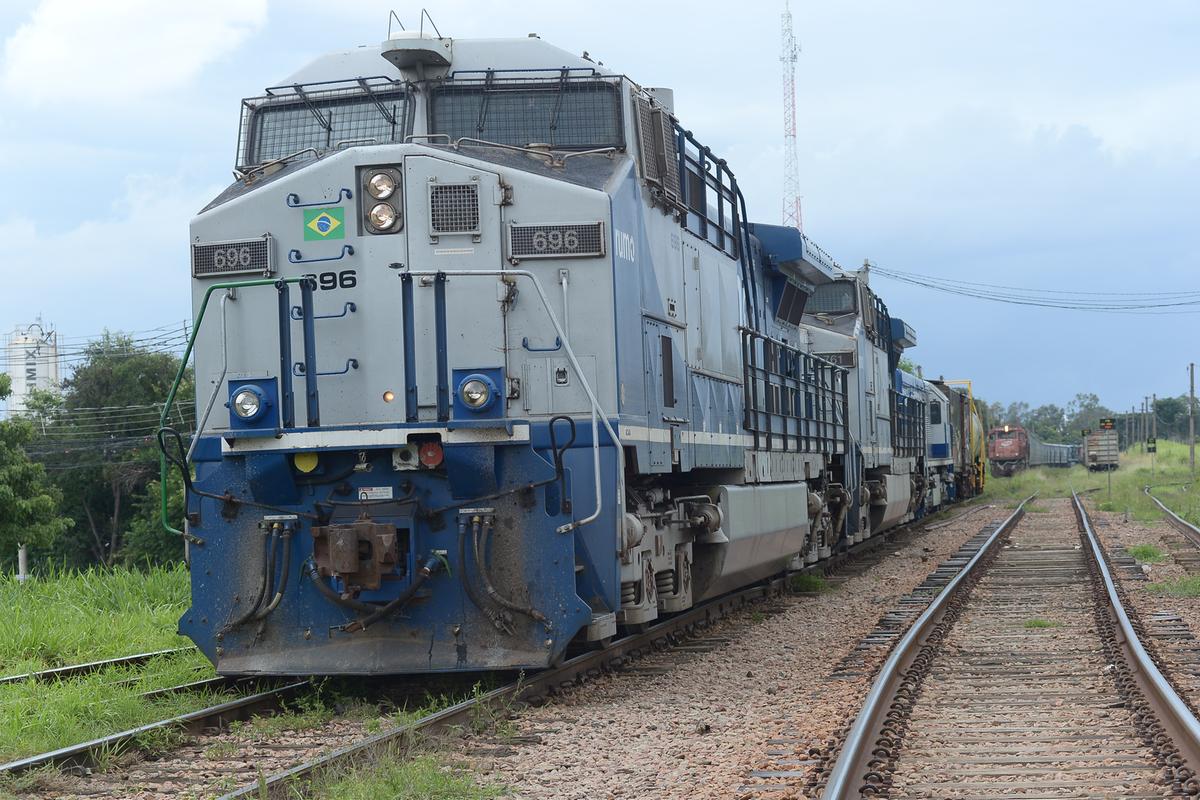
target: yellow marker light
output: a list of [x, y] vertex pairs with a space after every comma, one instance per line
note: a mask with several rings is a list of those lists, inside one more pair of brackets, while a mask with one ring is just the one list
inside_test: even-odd
[[382, 397], [385, 403], [391, 403], [395, 398], [394, 394], [390, 389], [384, 392]]
[[295, 453], [293, 457], [293, 462], [297, 470], [302, 473], [307, 474], [312, 472], [317, 468], [319, 461], [318, 454], [310, 452]]

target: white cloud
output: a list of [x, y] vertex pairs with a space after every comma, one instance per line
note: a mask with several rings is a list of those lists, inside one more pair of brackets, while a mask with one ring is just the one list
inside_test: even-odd
[[196, 3], [163, 4], [157, 0], [42, 0], [28, 17], [4, 43], [3, 61], [0, 65], [0, 87], [6, 94], [36, 103], [63, 100], [94, 102], [128, 102], [186, 84], [205, 66], [230, 52], [267, 21], [267, 0], [208, 0]]
[[59, 226], [39, 224], [17, 213], [0, 218], [0, 273], [6, 289], [0, 293], [0, 332], [41, 313], [65, 335], [90, 335], [104, 328], [140, 330], [183, 319], [189, 315], [188, 224], [192, 216], [221, 189], [217, 186], [199, 186], [176, 175], [131, 175], [109, 209], [95, 209], [101, 216]]

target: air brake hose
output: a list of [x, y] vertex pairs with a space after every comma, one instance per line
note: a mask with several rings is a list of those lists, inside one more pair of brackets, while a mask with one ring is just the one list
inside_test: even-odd
[[475, 561], [482, 579], [486, 593], [493, 601], [510, 610], [528, 617], [542, 624], [548, 632], [551, 628], [551, 622], [544, 614], [531, 606], [522, 605], [506, 598], [497, 591], [492, 582], [485, 562], [483, 558], [483, 549], [481, 545], [481, 528], [486, 530], [489, 536], [493, 525], [490, 522], [484, 527], [479, 516], [473, 518], [472, 537]]
[[411, 600], [426, 581], [441, 564], [440, 559], [436, 556], [431, 556], [417, 572], [408, 588], [396, 598], [362, 619], [354, 621], [345, 626], [344, 631], [351, 632], [362, 630], [394, 614]]
[[257, 620], [263, 619], [275, 610], [280, 602], [288, 584], [290, 574], [291, 554], [291, 541], [293, 532], [291, 526], [284, 526], [281, 537], [283, 542], [282, 555], [282, 561], [280, 581], [272, 599], [267, 607], [252, 617]]
[[308, 561], [305, 572], [306, 576], [311, 580], [315, 588], [329, 601], [340, 606], [354, 610], [369, 613], [377, 611], [380, 607], [351, 598], [343, 597], [327, 584], [319, 574], [317, 566], [314, 562]]
[[472, 603], [492, 622], [493, 626], [503, 634], [510, 635], [514, 632], [510, 615], [503, 611], [498, 611], [487, 605], [479, 595], [477, 587], [472, 583], [467, 567], [465, 542], [466, 536], [467, 521], [464, 516], [460, 516], [458, 524], [458, 550], [459, 576], [465, 591]]
[[269, 554], [274, 545], [275, 540], [273, 532], [264, 534], [263, 570], [256, 599], [251, 607], [237, 619], [225, 625], [221, 631], [229, 631], [251, 620], [259, 610], [267, 594], [269, 579], [267, 569], [270, 562]]

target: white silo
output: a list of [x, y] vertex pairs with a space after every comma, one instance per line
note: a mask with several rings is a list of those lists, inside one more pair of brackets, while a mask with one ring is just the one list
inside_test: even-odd
[[25, 410], [28, 397], [33, 389], [49, 390], [58, 388], [60, 381], [60, 367], [58, 351], [58, 336], [53, 326], [43, 323], [39, 318], [36, 322], [16, 328], [5, 337], [5, 347], [7, 371], [11, 379], [12, 391], [8, 401], [9, 413], [19, 413]]

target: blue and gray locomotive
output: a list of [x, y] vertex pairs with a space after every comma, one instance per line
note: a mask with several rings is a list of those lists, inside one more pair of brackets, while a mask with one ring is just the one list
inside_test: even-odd
[[596, 642], [790, 568], [807, 564], [978, 490], [977, 419], [966, 393], [901, 373], [900, 355], [916, 338], [868, 286], [869, 270], [845, 271], [795, 229], [747, 222], [743, 198], [729, 166], [680, 125], [670, 90], [649, 88], [538, 39], [463, 40], [403, 32], [378, 46], [328, 54], [243, 105], [235, 182], [194, 218], [190, 229], [198, 435], [189, 443], [167, 429], [159, 437], [186, 481], [192, 605], [179, 624], [225, 674], [370, 674], [545, 667], [576, 643]]

